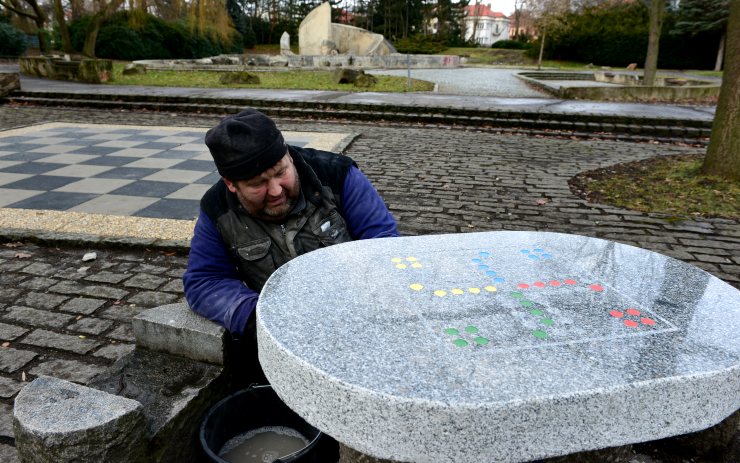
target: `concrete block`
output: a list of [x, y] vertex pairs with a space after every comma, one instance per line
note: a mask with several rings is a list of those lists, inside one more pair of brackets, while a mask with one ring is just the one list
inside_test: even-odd
[[224, 328], [191, 311], [187, 303], [176, 303], [162, 306], [147, 310], [133, 318], [132, 324], [137, 346], [156, 351], [164, 352], [198, 361], [203, 361], [223, 366], [224, 352], [224, 337], [226, 332]]
[[25, 462], [99, 461], [108, 463], [141, 461], [145, 447], [145, 419], [139, 402], [59, 379], [42, 376], [34, 380], [20, 392], [15, 401], [14, 416], [14, 429], [17, 449], [21, 460]]
[[4, 97], [8, 95], [14, 91], [18, 91], [21, 89], [20, 82], [20, 73], [0, 73], [0, 98]]

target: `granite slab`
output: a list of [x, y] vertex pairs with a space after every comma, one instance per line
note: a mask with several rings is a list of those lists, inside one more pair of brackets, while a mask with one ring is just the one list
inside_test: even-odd
[[264, 287], [257, 309], [259, 356], [267, 378], [282, 399], [311, 424], [345, 444], [374, 457], [415, 463], [469, 461], [519, 462], [651, 440], [700, 430], [718, 423], [740, 407], [740, 292], [705, 271], [664, 255], [621, 244], [583, 236], [536, 232], [494, 232], [393, 238], [354, 242], [323, 249], [295, 258], [275, 272]]

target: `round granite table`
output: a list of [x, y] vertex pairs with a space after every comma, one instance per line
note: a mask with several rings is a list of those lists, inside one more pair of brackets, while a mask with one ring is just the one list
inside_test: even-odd
[[350, 447], [374, 457], [407, 462], [517, 462], [657, 439], [704, 429], [723, 420], [740, 407], [740, 291], [695, 267], [656, 253], [608, 241], [574, 235], [533, 232], [494, 232], [393, 238], [354, 242], [315, 251], [293, 260], [274, 273], [263, 290], [257, 309], [259, 354], [266, 375], [281, 398], [310, 423]]

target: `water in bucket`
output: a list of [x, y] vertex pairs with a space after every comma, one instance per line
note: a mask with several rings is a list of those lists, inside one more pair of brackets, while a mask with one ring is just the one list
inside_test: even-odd
[[264, 426], [235, 437], [226, 442], [219, 453], [219, 457], [231, 463], [271, 463], [277, 459], [291, 454], [304, 448], [310, 443], [302, 434], [291, 428], [279, 426]]

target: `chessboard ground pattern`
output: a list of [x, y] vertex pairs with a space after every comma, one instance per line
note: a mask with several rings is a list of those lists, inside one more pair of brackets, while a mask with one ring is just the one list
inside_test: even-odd
[[[121, 216], [191, 220], [198, 216], [200, 197], [220, 178], [204, 141], [207, 128], [163, 127], [58, 123], [52, 123], [0, 132], [0, 208], [62, 211]], [[331, 133], [283, 132], [287, 143], [298, 146], [337, 150], [338, 144], [347, 134]]]

